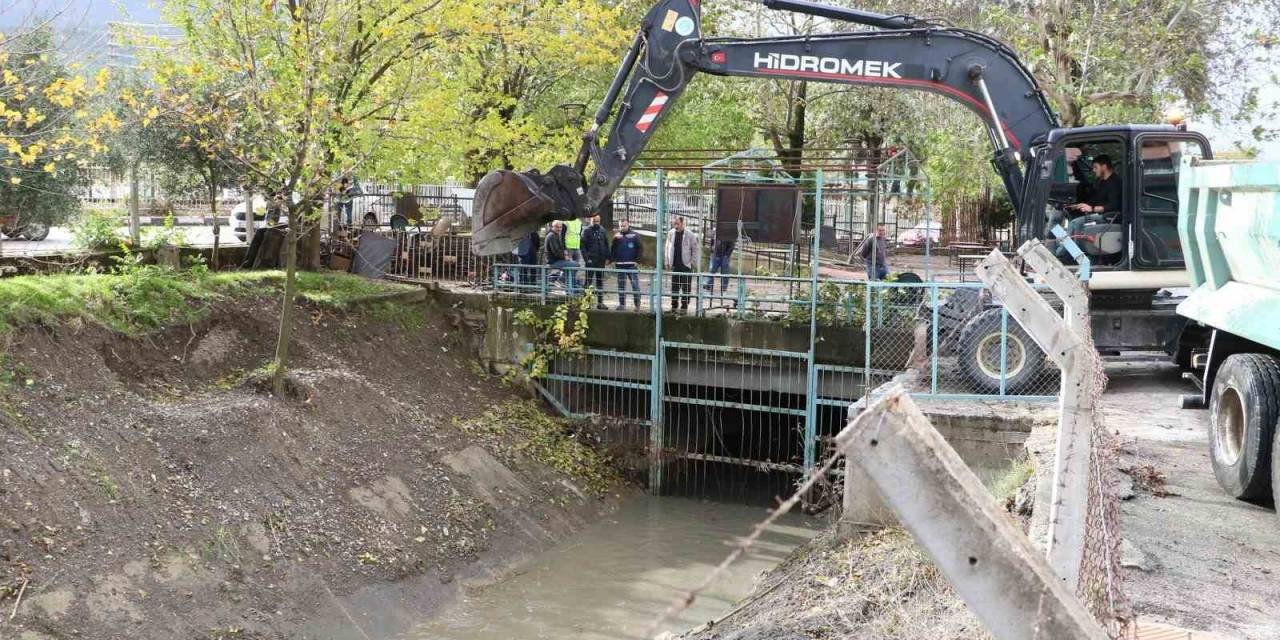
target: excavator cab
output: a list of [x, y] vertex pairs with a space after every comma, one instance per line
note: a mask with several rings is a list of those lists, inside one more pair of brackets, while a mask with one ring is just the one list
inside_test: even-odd
[[[1104, 271], [1180, 271], [1183, 267], [1182, 249], [1177, 231], [1178, 196], [1178, 169], [1181, 156], [1209, 157], [1208, 141], [1201, 135], [1170, 126], [1150, 125], [1119, 126], [1053, 130], [1046, 141], [1035, 149], [1034, 167], [1038, 169], [1028, 182], [1023, 211], [1029, 217], [1043, 211], [1043, 228], [1034, 234], [1052, 247], [1058, 244], [1050, 229], [1059, 224], [1068, 229], [1073, 239], [1089, 259], [1092, 268]], [[1071, 206], [1089, 200], [1097, 183], [1090, 160], [1104, 155], [1110, 158], [1123, 195], [1120, 210], [1083, 218]], [[1063, 251], [1058, 252], [1068, 264], [1071, 260]]]

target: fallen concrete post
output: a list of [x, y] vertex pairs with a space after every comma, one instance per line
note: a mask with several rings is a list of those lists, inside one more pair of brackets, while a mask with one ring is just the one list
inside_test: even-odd
[[902, 389], [895, 389], [862, 413], [836, 437], [841, 452], [871, 480], [894, 514], [945, 575], [961, 598], [997, 640], [1105, 640], [1107, 635], [1024, 536], [1005, 513], [999, 510], [993, 497]]
[[1082, 284], [1039, 242], [1028, 241], [1018, 251], [1064, 301], [1066, 319], [1058, 316], [1040, 294], [1033, 289], [1002, 254], [995, 250], [977, 266], [977, 275], [1062, 372], [1059, 411], [1059, 428], [1049, 512], [1048, 558], [1055, 572], [1070, 590], [1077, 591], [1084, 552], [1091, 444], [1094, 413], [1094, 385], [1089, 378], [1095, 373], [1097, 355], [1087, 338], [1088, 320], [1087, 294]]

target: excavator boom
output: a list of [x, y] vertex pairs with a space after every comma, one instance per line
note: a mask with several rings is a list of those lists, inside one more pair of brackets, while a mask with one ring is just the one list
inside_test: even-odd
[[[766, 6], [871, 26], [878, 30], [803, 36], [703, 39], [699, 0], [661, 0], [648, 12], [591, 125], [574, 166], [558, 165], [546, 173], [499, 171], [487, 175], [477, 187], [473, 218], [473, 251], [486, 256], [510, 251], [519, 238], [548, 220], [580, 217], [597, 210], [614, 192], [696, 73], [743, 77], [802, 80], [921, 90], [952, 98], [978, 116], [986, 126], [994, 151], [992, 161], [1014, 203], [1021, 201], [1025, 150], [1059, 123], [1032, 75], [1007, 46], [985, 35], [961, 29], [937, 27], [911, 16], [890, 16], [797, 0], [765, 0]], [[608, 124], [607, 144], [600, 146], [600, 131]], [[589, 181], [585, 178], [588, 162], [595, 168]]]

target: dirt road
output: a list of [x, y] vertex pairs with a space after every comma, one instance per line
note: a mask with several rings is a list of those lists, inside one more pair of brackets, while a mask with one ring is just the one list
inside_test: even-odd
[[1131, 476], [1150, 477], [1152, 470], [1164, 475], [1163, 492], [1170, 494], [1162, 498], [1158, 480], [1154, 491], [1135, 481], [1134, 497], [1122, 503], [1122, 534], [1125, 540], [1126, 590], [1140, 619], [1169, 622], [1237, 638], [1266, 639], [1280, 638], [1280, 520], [1272, 509], [1229, 499], [1216, 485], [1208, 455], [1206, 410], [1179, 410], [1178, 395], [1192, 390], [1179, 380], [1179, 371], [1163, 363], [1144, 362], [1109, 364], [1110, 383], [1103, 399], [1107, 427], [1118, 434], [1122, 446], [1120, 466], [1138, 471]]

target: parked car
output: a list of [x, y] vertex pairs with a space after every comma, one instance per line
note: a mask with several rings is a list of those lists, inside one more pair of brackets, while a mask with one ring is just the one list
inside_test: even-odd
[[[228, 220], [228, 224], [231, 228], [236, 238], [243, 242], [247, 240], [247, 234], [245, 225], [247, 202], [243, 201], [233, 208]], [[252, 200], [254, 215], [254, 228], [267, 224], [267, 209], [265, 197], [256, 194]]]
[[6, 237], [12, 239], [23, 239], [33, 241], [43, 241], [49, 234], [50, 228], [47, 224], [40, 222], [34, 222], [22, 223], [19, 216], [15, 215], [0, 216], [0, 232]]
[[900, 232], [897, 238], [897, 245], [907, 247], [919, 247], [924, 246], [927, 237], [932, 244], [940, 243], [942, 227], [941, 222], [931, 222], [927, 223], [921, 222], [910, 228]]

